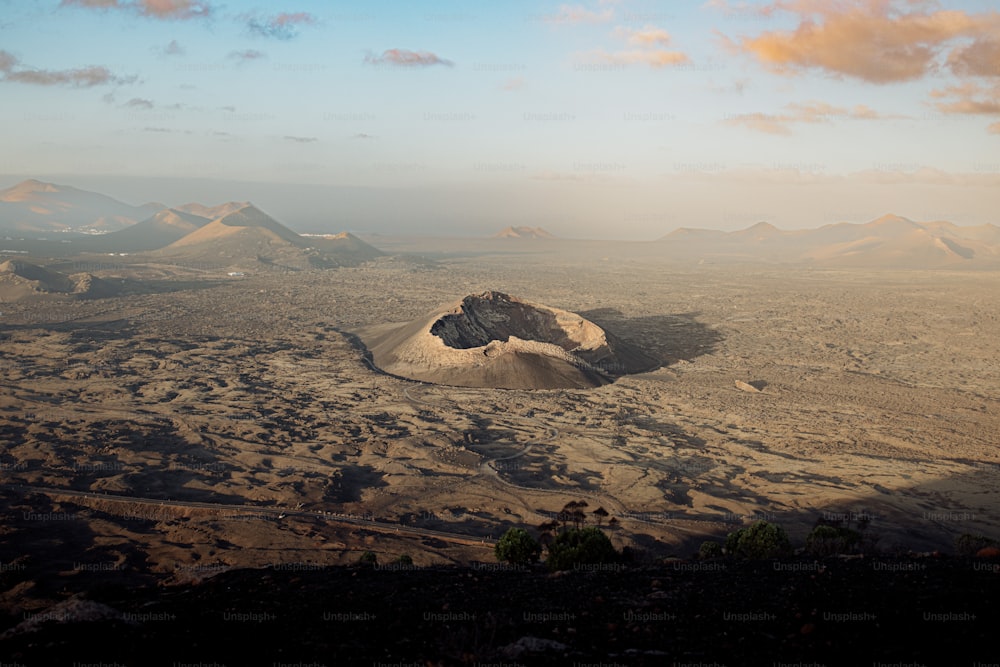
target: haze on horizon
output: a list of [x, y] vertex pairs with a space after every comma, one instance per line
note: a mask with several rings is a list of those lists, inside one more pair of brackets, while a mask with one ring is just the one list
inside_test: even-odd
[[865, 222], [890, 212], [921, 221], [945, 219], [960, 225], [996, 224], [1000, 199], [1000, 14], [989, 1], [880, 0], [662, 3], [637, 0], [484, 4], [442, 2], [426, 8], [392, 1], [361, 5], [300, 0], [277, 9], [249, 2], [201, 0], [69, 0], [26, 3], [6, 1], [0, 23], [0, 86], [4, 152], [0, 189], [30, 177], [103, 192], [130, 204], [251, 201], [297, 230], [477, 236], [511, 225], [541, 226], [561, 237], [652, 239], [680, 226], [733, 230], [764, 220], [786, 230], [840, 222]]

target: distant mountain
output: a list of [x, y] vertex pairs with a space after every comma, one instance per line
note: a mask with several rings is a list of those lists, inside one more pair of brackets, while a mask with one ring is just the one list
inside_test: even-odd
[[0, 192], [0, 230], [11, 232], [43, 232], [64, 231], [105, 232], [124, 228], [148, 217], [155, 212], [155, 204], [131, 206], [108, 196], [72, 187], [29, 179]]
[[214, 220], [153, 253], [160, 256], [175, 258], [185, 262], [196, 261], [202, 263], [247, 268], [268, 266], [288, 269], [331, 268], [336, 266], [355, 265], [381, 255], [380, 251], [350, 234], [343, 234], [326, 237], [303, 237], [278, 222], [250, 203], [235, 211]]
[[176, 210], [188, 213], [211, 220], [228, 215], [248, 205], [248, 202], [231, 202], [233, 201], [213, 206], [208, 206], [198, 203], [190, 203], [175, 207]]
[[896, 215], [886, 215], [863, 224], [841, 223], [826, 225], [818, 229], [783, 231], [763, 221], [743, 230], [732, 232], [705, 230], [679, 229], [661, 238], [664, 248], [679, 257], [709, 261], [719, 260], [793, 262], [845, 267], [940, 268], [1000, 263], [1000, 226], [961, 227], [945, 221], [921, 223]]
[[352, 266], [373, 260], [387, 254], [346, 231], [338, 234], [319, 237], [310, 237], [309, 241], [312, 246], [321, 250], [338, 265], [345, 266]]
[[168, 247], [174, 249], [189, 248], [208, 245], [224, 249], [228, 246], [233, 249], [254, 246], [288, 245], [303, 248], [308, 246], [308, 240], [281, 224], [251, 204], [247, 204], [235, 211], [218, 218], [186, 235]]
[[77, 297], [85, 297], [94, 298], [112, 295], [120, 291], [121, 286], [86, 273], [67, 275], [21, 260], [8, 260], [0, 263], [0, 302], [11, 302], [29, 299], [71, 295]]
[[732, 238], [745, 241], [758, 242], [766, 241], [782, 234], [781, 230], [766, 222], [759, 222], [746, 229], [731, 233]]
[[495, 238], [520, 239], [553, 239], [557, 237], [540, 227], [514, 226], [509, 226], [492, 237]]
[[132, 226], [94, 239], [92, 244], [104, 251], [129, 252], [159, 249], [179, 240], [185, 236], [209, 223], [210, 219], [173, 209], [165, 208], [151, 217]]

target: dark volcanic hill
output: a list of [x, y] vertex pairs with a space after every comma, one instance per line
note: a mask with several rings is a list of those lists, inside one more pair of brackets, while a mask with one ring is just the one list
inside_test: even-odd
[[158, 212], [153, 216], [130, 227], [105, 235], [93, 240], [92, 244], [106, 251], [129, 252], [159, 249], [177, 241], [185, 236], [209, 223], [210, 219], [169, 208]]
[[213, 206], [208, 206], [198, 203], [190, 203], [174, 207], [174, 209], [212, 220], [225, 216], [247, 206], [250, 202], [237, 202], [232, 201]]
[[310, 244], [315, 248], [320, 250], [338, 266], [354, 266], [377, 258], [387, 254], [348, 232], [343, 232], [338, 234], [315, 237], [309, 237]]
[[104, 280], [84, 272], [67, 275], [21, 260], [7, 260], [0, 264], [0, 302], [12, 302], [50, 296], [72, 296], [80, 298], [96, 298], [110, 296], [121, 291], [121, 284]]
[[410, 323], [369, 328], [360, 335], [371, 352], [375, 366], [392, 374], [428, 382], [458, 386], [518, 389], [586, 388], [608, 384], [617, 376], [650, 370], [659, 363], [575, 313], [525, 301], [499, 292], [486, 292], [466, 297], [456, 304], [440, 308]]

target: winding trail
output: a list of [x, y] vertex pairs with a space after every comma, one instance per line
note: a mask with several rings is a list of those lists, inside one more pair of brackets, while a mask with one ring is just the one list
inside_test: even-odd
[[407, 534], [438, 539], [458, 544], [492, 549], [495, 540], [450, 532], [419, 528], [353, 515], [339, 513], [253, 505], [171, 500], [74, 490], [54, 487], [14, 484], [0, 484], [0, 488], [27, 495], [33, 493], [54, 497], [94, 499], [104, 502], [144, 505], [156, 507], [187, 508], [207, 510], [234, 517], [241, 517], [279, 520], [291, 516], [317, 519], [327, 523], [361, 528], [375, 532], [394, 534]]

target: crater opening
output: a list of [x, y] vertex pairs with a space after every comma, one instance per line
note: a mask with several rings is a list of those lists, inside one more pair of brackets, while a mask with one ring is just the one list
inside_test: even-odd
[[622, 375], [650, 370], [658, 366], [659, 362], [576, 313], [526, 301], [497, 291], [489, 291], [469, 296], [408, 323], [372, 327], [361, 333], [371, 355], [372, 365], [388, 373], [424, 382], [457, 386], [521, 389], [586, 388], [608, 384]]
[[468, 349], [486, 346], [492, 341], [508, 342], [512, 335], [518, 339], [554, 344], [567, 351], [575, 349], [579, 343], [570, 339], [567, 333], [560, 325], [555, 313], [512, 298], [504, 293], [491, 291], [478, 295], [471, 295], [464, 298], [458, 312], [444, 315], [431, 326], [430, 332], [441, 339], [448, 346], [455, 349]]

